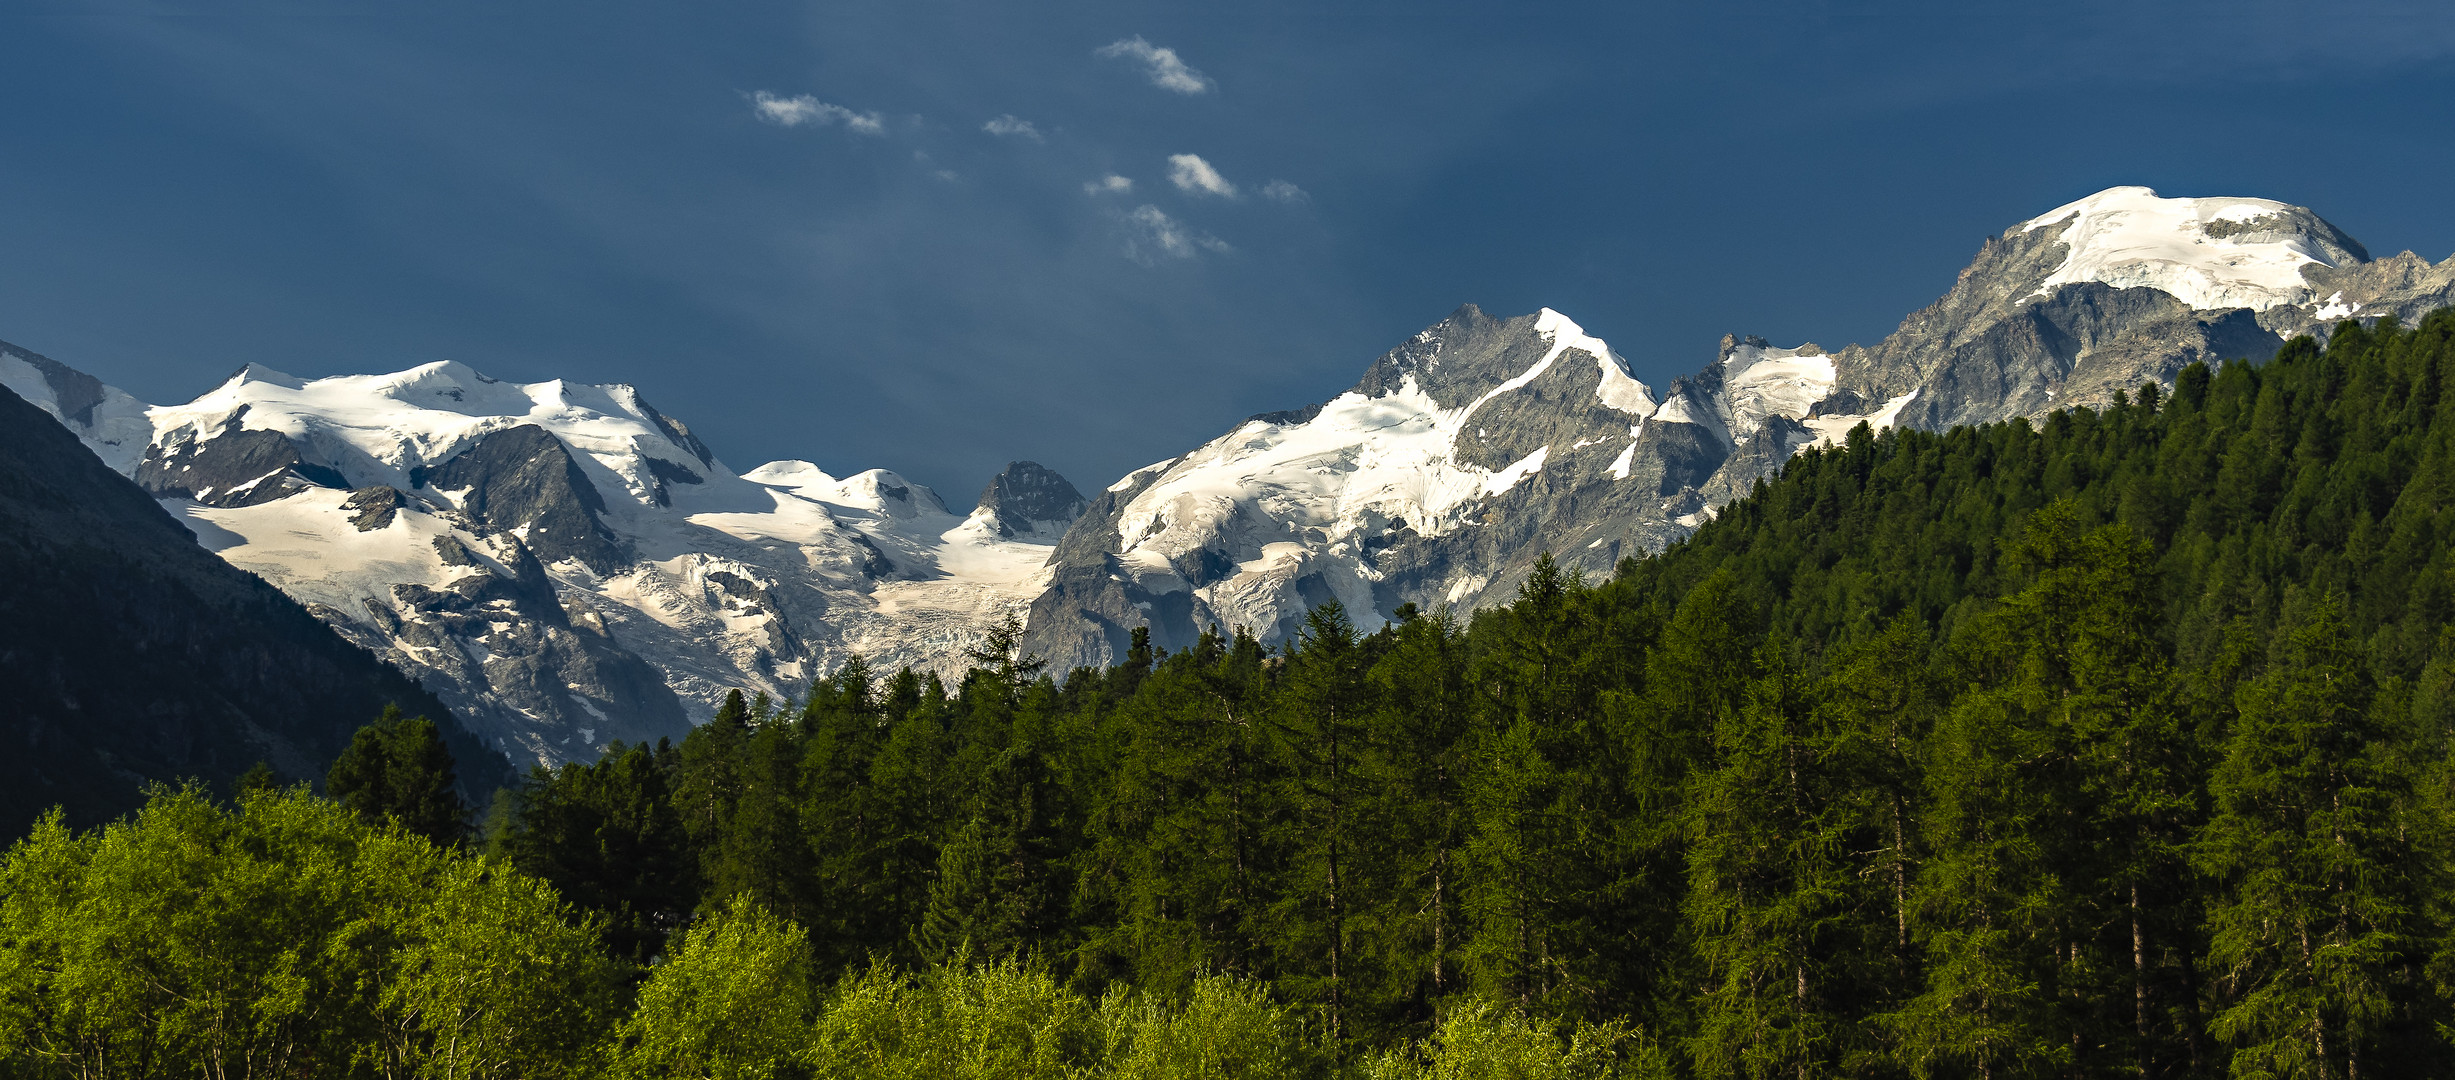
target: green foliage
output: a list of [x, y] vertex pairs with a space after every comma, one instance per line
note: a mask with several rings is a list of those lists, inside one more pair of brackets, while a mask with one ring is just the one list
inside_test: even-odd
[[298, 791], [248, 793], [233, 810], [191, 788], [157, 790], [134, 818], [85, 834], [71, 833], [54, 814], [0, 859], [0, 1062], [14, 1076], [584, 1076], [611, 999], [612, 973], [596, 951], [593, 930], [535, 880], [484, 865], [392, 826], [370, 827], [345, 808]]
[[556, 773], [537, 768], [505, 804], [503, 817], [487, 840], [488, 855], [552, 885], [564, 898], [605, 918], [605, 940], [610, 952], [630, 963], [644, 964], [663, 951], [668, 936], [680, 929], [697, 905], [701, 884], [697, 861], [670, 794], [676, 755], [668, 748], [627, 747], [616, 744], [594, 765], [570, 763]]
[[2311, 601], [2279, 632], [2269, 670], [2240, 689], [2238, 718], [2212, 785], [2216, 811], [2201, 832], [2201, 868], [2229, 886], [2210, 906], [2210, 959], [2225, 995], [2210, 1032], [2233, 1047], [2236, 1075], [2320, 1078], [2381, 1063], [2417, 995], [2417, 959], [2428, 934], [2420, 916], [2435, 866], [2415, 851], [2408, 808], [2411, 779], [2396, 751], [2398, 743], [2374, 706], [2377, 691], [2352, 649], [2337, 598]]
[[1578, 1025], [1564, 1032], [1559, 1024], [1532, 1019], [1523, 1014], [1486, 1003], [1470, 1003], [1448, 1011], [1431, 1038], [1375, 1056], [1364, 1064], [1361, 1074], [1368, 1080], [1607, 1080], [1670, 1075], [1665, 1056], [1644, 1046], [1621, 1024]]
[[830, 998], [815, 1030], [810, 1057], [818, 1075], [879, 1080], [938, 1078], [960, 1080], [1061, 1080], [1082, 1074], [1100, 1056], [1100, 1027], [1093, 1003], [1058, 985], [1046, 972], [1010, 959], [977, 966], [960, 956], [911, 978], [882, 965], [846, 979]]
[[669, 959], [652, 969], [640, 990], [635, 1012], [619, 1026], [616, 1076], [686, 1080], [758, 1080], [795, 1074], [804, 1052], [813, 1007], [806, 936], [801, 929], [738, 896], [685, 933]]

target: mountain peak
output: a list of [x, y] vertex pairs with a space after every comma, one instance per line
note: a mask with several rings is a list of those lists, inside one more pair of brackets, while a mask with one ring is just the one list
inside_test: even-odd
[[1031, 461], [1014, 461], [993, 479], [981, 493], [975, 514], [987, 513], [995, 519], [1001, 537], [1033, 532], [1041, 524], [1070, 525], [1084, 510], [1089, 503], [1071, 483], [1054, 471]]
[[224, 384], [224, 388], [249, 383], [260, 383], [269, 384], [292, 390], [301, 389], [308, 381], [262, 364], [250, 362], [229, 377]]
[[2057, 227], [2069, 254], [2038, 287], [2041, 294], [2061, 284], [2093, 281], [2119, 288], [2156, 287], [2200, 310], [2246, 307], [2255, 310], [2306, 303], [2313, 297], [2302, 272], [2307, 267], [2335, 268], [2369, 261], [2361, 245], [2310, 210], [2273, 200], [2235, 197], [2165, 198], [2145, 186], [2109, 188], [2014, 226], [2022, 234]]

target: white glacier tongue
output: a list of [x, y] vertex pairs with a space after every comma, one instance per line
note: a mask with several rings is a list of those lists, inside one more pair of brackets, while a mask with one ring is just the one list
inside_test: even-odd
[[2300, 271], [2308, 265], [2335, 267], [2348, 255], [2317, 231], [2325, 226], [2306, 210], [2273, 200], [2246, 198], [2160, 198], [2149, 187], [2112, 187], [2019, 225], [2022, 233], [2060, 224], [2070, 254], [2040, 286], [2040, 295], [2064, 283], [2097, 282], [2118, 288], [2151, 287], [2170, 293], [2196, 309], [2249, 308], [2255, 310], [2307, 303], [2313, 296]]

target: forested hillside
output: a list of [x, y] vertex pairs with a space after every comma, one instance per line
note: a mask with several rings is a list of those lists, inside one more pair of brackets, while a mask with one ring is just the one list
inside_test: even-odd
[[[2420, 1076], [2442, 1072], [2455, 1003], [2455, 773], [2448, 768], [2455, 589], [2455, 312], [2407, 330], [2342, 325], [2324, 349], [2297, 340], [2267, 364], [2196, 368], [2108, 407], [1937, 435], [1897, 430], [1809, 453], [1680, 546], [1589, 583], [1544, 566], [1514, 604], [1471, 621], [1421, 611], [1368, 635], [1325, 606], [1284, 651], [1228, 630], [1103, 671], [1040, 672], [1009, 627], [960, 686], [849, 667], [789, 706], [737, 700], [685, 741], [538, 774], [497, 808], [482, 850], [597, 919], [603, 970], [566, 965], [597, 1034], [538, 1036], [536, 1061], [609, 1061], [630, 1075], [929, 1075], [1066, 1075], [1438, 1075], [1919, 1076]], [[43, 899], [13, 893], [0, 967], [12, 1003], [62, 1000], [44, 968]], [[12, 1004], [0, 1048], [28, 1062], [48, 1013]], [[10, 855], [12, 883], [80, 842], [54, 829]], [[1201, 1046], [1249, 1050], [1200, 1073]], [[441, 1046], [423, 1013], [398, 1023]]]

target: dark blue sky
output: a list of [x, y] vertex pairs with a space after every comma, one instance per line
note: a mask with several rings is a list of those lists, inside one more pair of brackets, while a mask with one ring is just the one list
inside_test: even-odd
[[[187, 400], [250, 360], [305, 375], [386, 370], [452, 357], [504, 378], [634, 382], [737, 467], [801, 456], [839, 473], [883, 465], [940, 488], [959, 507], [1010, 457], [1042, 460], [1088, 489], [1211, 437], [1239, 417], [1329, 397], [1383, 350], [1465, 301], [1502, 315], [1555, 306], [1611, 342], [1653, 383], [1702, 367], [1725, 331], [1834, 345], [1874, 340], [1943, 291], [1986, 234], [2105, 186], [2138, 182], [2170, 195], [2258, 195], [2309, 205], [2379, 253], [2455, 251], [2455, 10], [2442, 3], [2060, 3], [1995, 16], [1968, 4], [1527, 4], [1029, 5], [911, 1], [882, 4], [219, 3], [206, 16], [146, 4], [13, 0], [0, 7], [0, 334], [159, 402]], [[1086, 191], [1113, 173], [1130, 191]]]

